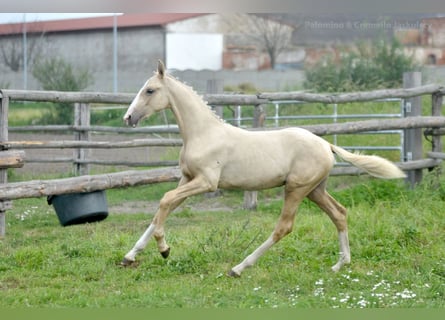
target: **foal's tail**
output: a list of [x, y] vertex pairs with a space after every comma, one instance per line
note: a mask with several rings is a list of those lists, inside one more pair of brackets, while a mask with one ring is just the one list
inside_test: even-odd
[[377, 156], [371, 155], [363, 155], [349, 152], [344, 149], [334, 145], [330, 145], [332, 151], [344, 160], [350, 163], [356, 167], [364, 170], [371, 175], [379, 178], [386, 179], [390, 179], [403, 178], [407, 175], [393, 163], [383, 158]]

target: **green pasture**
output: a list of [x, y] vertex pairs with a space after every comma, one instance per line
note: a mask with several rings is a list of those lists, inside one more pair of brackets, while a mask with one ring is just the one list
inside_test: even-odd
[[[111, 215], [102, 222], [61, 228], [52, 207], [47, 205], [45, 198], [15, 200], [7, 214], [6, 237], [0, 241], [0, 307], [120, 307], [289, 308], [439, 308], [445, 306], [445, 178], [425, 171], [426, 177], [422, 184], [411, 190], [401, 181], [384, 181], [365, 177], [334, 177], [330, 179], [330, 189], [335, 198], [348, 208], [352, 263], [337, 274], [329, 269], [338, 259], [338, 244], [335, 228], [325, 214], [310, 202], [304, 202], [297, 217], [294, 231], [262, 257], [256, 265], [244, 272], [240, 278], [229, 278], [225, 274], [268, 237], [278, 218], [282, 201], [282, 188], [260, 191], [258, 211], [242, 210], [242, 192], [224, 191], [222, 196], [212, 199], [201, 196], [190, 199], [168, 218], [167, 225], [167, 240], [172, 249], [170, 257], [164, 260], [158, 252], [154, 240], [138, 258], [138, 267], [123, 269], [118, 264], [142, 233], [155, 213], [151, 209], [129, 214], [124, 208], [136, 202], [157, 203], [164, 192], [174, 187], [171, 183], [106, 191]], [[11, 126], [37, 124], [51, 107], [43, 103], [11, 103], [9, 121]], [[336, 142], [340, 145], [397, 145], [400, 137], [393, 135], [339, 135]], [[397, 109], [398, 102], [338, 105], [338, 113], [386, 113]], [[280, 115], [310, 114], [315, 115], [332, 114], [331, 106], [319, 104], [282, 106]], [[123, 110], [93, 110], [91, 124], [120, 126]], [[175, 123], [170, 112], [157, 114], [144, 125]], [[293, 126], [315, 123], [308, 121], [287, 120], [279, 124]], [[399, 161], [399, 152], [385, 152], [380, 154], [394, 161]], [[429, 97], [423, 97], [423, 114], [430, 115]], [[253, 107], [245, 107], [242, 116], [253, 116]], [[224, 108], [225, 119], [231, 117], [234, 109]], [[275, 113], [272, 105], [265, 109], [268, 118]], [[430, 143], [425, 140], [424, 149], [430, 151]], [[171, 152], [165, 157], [177, 157], [177, 153]], [[17, 179], [11, 171], [9, 181]], [[266, 125], [273, 126], [273, 120], [267, 120]], [[332, 119], [317, 122], [332, 123]]]
[[[44, 198], [16, 200], [12, 210], [7, 210], [7, 235], [0, 242], [0, 307], [104, 307], [267, 308], [439, 308], [445, 306], [445, 222], [443, 209], [445, 205], [445, 180], [432, 173], [414, 190], [407, 189], [402, 181], [387, 181], [360, 177], [331, 179], [332, 194], [348, 208], [352, 263], [336, 274], [329, 269], [338, 259], [338, 246], [335, 228], [326, 216], [310, 202], [304, 202], [297, 217], [294, 232], [267, 252], [252, 268], [246, 270], [239, 279], [227, 277], [225, 273], [268, 237], [279, 215], [282, 189], [278, 188], [260, 192], [258, 211], [241, 210], [242, 192], [224, 191], [221, 197], [210, 199], [200, 196], [191, 198], [167, 220], [167, 240], [172, 250], [169, 259], [163, 259], [158, 252], [154, 241], [150, 242], [146, 250], [138, 256], [138, 266], [134, 268], [120, 268], [119, 263], [145, 229], [153, 214], [144, 210], [131, 214], [112, 212], [115, 207], [130, 206], [133, 201], [158, 201], [163, 193], [175, 185], [171, 183], [106, 191], [111, 214], [103, 222], [65, 227], [60, 226], [52, 207], [48, 206]], [[216, 201], [221, 210], [193, 210], [199, 203]]]

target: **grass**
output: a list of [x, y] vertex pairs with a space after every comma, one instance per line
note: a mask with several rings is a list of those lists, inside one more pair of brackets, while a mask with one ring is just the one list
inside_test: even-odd
[[31, 125], [38, 124], [47, 111], [51, 108], [51, 103], [33, 102], [10, 102], [9, 109], [8, 117], [8, 121], [10, 126], [16, 126]]
[[[304, 202], [297, 217], [295, 231], [264, 255], [255, 266], [245, 271], [240, 278], [229, 278], [224, 274], [253, 250], [270, 234], [277, 219], [281, 205], [281, 188], [260, 193], [260, 205], [256, 212], [239, 210], [242, 200], [241, 192], [226, 192], [218, 200], [226, 203], [231, 210], [218, 212], [196, 212], [187, 207], [172, 214], [167, 221], [167, 240], [172, 249], [170, 257], [164, 261], [157, 251], [155, 242], [151, 241], [144, 252], [138, 255], [138, 268], [119, 268], [118, 263], [146, 228], [152, 213], [112, 214], [102, 222], [61, 228], [52, 207], [47, 206], [45, 199], [25, 199], [14, 201], [13, 209], [7, 212], [7, 236], [1, 241], [0, 262], [0, 307], [152, 307], [261, 308], [378, 308], [445, 307], [445, 222], [443, 215], [445, 196], [445, 181], [430, 175], [414, 190], [407, 189], [402, 182], [375, 180], [364, 177], [355, 178], [357, 183], [349, 188], [342, 188], [346, 178], [334, 178], [331, 184], [337, 186], [332, 194], [348, 208], [352, 257], [352, 264], [335, 274], [329, 270], [339, 256], [335, 229], [327, 217], [310, 202]], [[172, 184], [165, 184], [154, 187], [150, 186], [107, 191], [110, 206], [128, 201], [157, 200]], [[191, 205], [203, 201], [202, 196], [189, 199]]]
[[[255, 212], [241, 210], [242, 196], [240, 192], [224, 192], [223, 198], [216, 199], [232, 209], [219, 212], [202, 211], [197, 212], [186, 206], [170, 216], [167, 222], [167, 240], [172, 248], [171, 256], [165, 261], [158, 253], [153, 240], [138, 257], [139, 267], [123, 269], [118, 266], [123, 256], [136, 242], [154, 213], [118, 214], [110, 210], [110, 216], [103, 222], [62, 228], [52, 208], [48, 206], [44, 198], [16, 200], [12, 209], [7, 211], [7, 236], [1, 240], [0, 263], [0, 307], [163, 307], [250, 308], [393, 308], [429, 307], [440, 308], [445, 306], [445, 245], [443, 210], [445, 199], [445, 179], [439, 180], [431, 173], [417, 189], [409, 190], [400, 182], [375, 180], [362, 177], [332, 178], [330, 184], [333, 196], [348, 208], [352, 257], [352, 264], [336, 274], [329, 270], [338, 258], [338, 245], [335, 229], [327, 217], [310, 202], [303, 202], [293, 232], [273, 248], [238, 279], [229, 278], [224, 274], [267, 238], [278, 218], [281, 205], [281, 189], [261, 191], [259, 209]], [[107, 191], [109, 207], [133, 201], [158, 201], [164, 192], [172, 188], [174, 184], [157, 185]], [[10, 125], [31, 125], [47, 106], [31, 104], [11, 104]], [[369, 143], [370, 137], [362, 135], [355, 138], [339, 137], [341, 145], [360, 144], [362, 139]], [[313, 113], [310, 105], [298, 106], [300, 114], [331, 112], [319, 105]], [[98, 116], [98, 124], [113, 123], [115, 109]], [[379, 109], [394, 106], [369, 104], [367, 112], [385, 112]], [[347, 104], [344, 113], [357, 113], [357, 104]], [[201, 196], [187, 200], [192, 205], [204, 200]], [[292, 108], [282, 107], [283, 114], [292, 114]], [[158, 123], [163, 123], [164, 117], [159, 113]], [[397, 161], [397, 155], [388, 157]]]

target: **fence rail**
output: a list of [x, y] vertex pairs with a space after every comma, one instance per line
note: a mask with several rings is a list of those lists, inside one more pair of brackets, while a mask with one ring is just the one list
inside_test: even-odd
[[258, 95], [258, 98], [271, 101], [276, 100], [297, 100], [309, 102], [317, 102], [329, 104], [340, 103], [361, 102], [392, 98], [398, 98], [405, 99], [425, 95], [438, 94], [442, 95], [445, 94], [445, 87], [441, 85], [433, 84], [429, 85], [426, 85], [413, 88], [397, 89], [386, 89], [367, 92], [359, 92], [339, 94], [316, 94], [305, 92], [291, 92], [269, 93], [262, 93]]
[[30, 198], [78, 192], [89, 192], [98, 190], [102, 190], [120, 187], [129, 187], [133, 186], [166, 182], [178, 181], [181, 176], [180, 168], [161, 168], [163, 169], [121, 171], [123, 172], [94, 175], [88, 175], [68, 178], [47, 180], [34, 180], [32, 181], [11, 183], [0, 185], [0, 201], [5, 200], [11, 200], [23, 198]]
[[[179, 133], [177, 125], [134, 128], [95, 126], [90, 125], [88, 121], [80, 120], [89, 116], [82, 115], [82, 106], [89, 113], [88, 103], [130, 103], [133, 98], [133, 94], [120, 94], [96, 92], [67, 92], [45, 91], [1, 90], [0, 94], [3, 102], [12, 100], [25, 101], [75, 102], [79, 122], [73, 125], [31, 126], [9, 127], [7, 132], [34, 132], [43, 130], [47, 132], [62, 132], [71, 131], [75, 133], [77, 137], [76, 141], [9, 141], [3, 138], [0, 142], [0, 150], [15, 149], [63, 149], [70, 148], [78, 150], [79, 157], [56, 157], [52, 159], [41, 157], [28, 158], [27, 162], [71, 162], [79, 167], [78, 173], [87, 174], [89, 164], [118, 165], [119, 161], [107, 161], [88, 158], [87, 153], [81, 150], [98, 149], [108, 149], [142, 147], [169, 147], [182, 145], [182, 141], [178, 139], [137, 139], [121, 142], [105, 142], [89, 141], [89, 132], [138, 133]], [[262, 127], [259, 118], [264, 117], [262, 113], [262, 106], [267, 103], [275, 103], [292, 99], [302, 102], [340, 103], [389, 99], [405, 99], [430, 94], [434, 97], [441, 97], [445, 91], [443, 86], [433, 84], [412, 88], [379, 90], [368, 92], [360, 92], [340, 94], [317, 94], [301, 92], [261, 93], [256, 95], [242, 94], [215, 94], [205, 95], [205, 99], [214, 105], [238, 105], [238, 109], [242, 105], [254, 105], [256, 109], [254, 120], [254, 127], [248, 130], [275, 130], [283, 127]], [[396, 119], [377, 119], [353, 122], [301, 126], [320, 136], [355, 133], [380, 132], [394, 132], [411, 129], [426, 128], [430, 134], [437, 135], [444, 124], [444, 117], [416, 117]], [[354, 147], [358, 149], [403, 150], [403, 147], [390, 146], [392, 147]], [[159, 161], [147, 164], [152, 166], [168, 163]], [[132, 166], [131, 162], [125, 161], [121, 165]], [[177, 162], [167, 162], [172, 166]], [[138, 166], [142, 163], [135, 162], [134, 165]]]
[[[135, 128], [115, 128], [89, 125], [89, 116], [82, 113], [90, 112], [89, 105], [93, 103], [114, 104], [128, 104], [133, 100], [134, 94], [93, 92], [66, 92], [44, 91], [0, 90], [0, 152], [20, 151], [30, 149], [57, 149], [72, 148], [78, 151], [75, 157], [60, 157], [52, 160], [61, 162], [70, 161], [79, 166], [78, 176], [64, 179], [31, 181], [12, 183], [7, 183], [6, 169], [9, 165], [0, 166], [0, 238], [5, 234], [5, 212], [10, 206], [10, 200], [31, 197], [96, 190], [178, 180], [180, 176], [179, 169], [175, 167], [151, 170], [135, 171], [126, 171], [92, 176], [81, 170], [92, 163], [101, 165], [118, 163], [111, 160], [107, 161], [93, 160], [87, 158], [84, 151], [91, 149], [108, 149], [162, 146], [180, 146], [183, 142], [179, 139], [136, 139], [119, 142], [105, 142], [89, 141], [89, 132], [142, 133], [178, 133], [178, 126]], [[431, 135], [432, 147], [426, 158], [420, 157], [407, 157], [408, 161], [398, 164], [403, 170], [418, 172], [423, 169], [438, 166], [445, 157], [442, 151], [441, 135], [445, 133], [445, 119], [442, 115], [442, 106], [445, 90], [443, 86], [435, 84], [410, 88], [381, 90], [340, 94], [317, 94], [305, 92], [260, 93], [255, 95], [243, 94], [208, 94], [203, 97], [211, 105], [219, 106], [232, 105], [239, 106], [254, 105], [254, 126], [248, 130], [275, 130], [280, 128], [262, 128], [264, 117], [263, 106], [277, 101], [290, 100], [331, 104], [371, 101], [383, 99], [402, 99], [407, 106], [414, 107], [416, 98], [426, 95], [431, 95], [431, 116], [423, 117], [406, 112], [406, 118], [388, 119], [377, 119], [352, 122], [300, 126], [320, 136], [326, 135], [360, 133], [387, 130], [404, 130], [407, 137], [412, 137], [411, 132], [419, 133], [425, 127], [425, 134]], [[72, 102], [77, 113], [75, 125], [37, 126], [8, 127], [8, 110], [10, 101]], [[56, 132], [71, 131], [75, 133], [77, 140], [51, 141], [9, 141], [8, 132], [34, 132], [40, 130]], [[332, 175], [352, 175], [363, 174], [358, 169], [351, 167], [338, 167], [333, 169]], [[417, 149], [423, 145], [418, 133], [407, 145], [408, 154], [414, 144]], [[256, 196], [251, 194], [245, 197], [245, 206], [251, 206], [256, 202]], [[156, 162], [160, 166], [175, 166], [177, 162]], [[25, 160], [25, 162], [40, 161], [48, 161], [45, 157]], [[23, 159], [16, 159], [15, 166], [23, 164]], [[5, 154], [3, 158], [10, 160], [10, 156]], [[147, 164], [135, 162], [139, 165]]]
[[[303, 125], [298, 127], [304, 128], [319, 136], [339, 134], [350, 134], [377, 131], [381, 131], [405, 129], [428, 128], [427, 133], [434, 134], [432, 129], [445, 127], [445, 116], [421, 116], [397, 119], [369, 120], [339, 123], [310, 125]], [[10, 141], [0, 142], [0, 149], [32, 149], [55, 148], [103, 148], [107, 149], [114, 148], [126, 148], [156, 146], [182, 146], [182, 139], [136, 139], [122, 142], [73, 141], [69, 140], [51, 141]], [[258, 131], [270, 131], [283, 129], [287, 127], [260, 127], [258, 128], [250, 128], [247, 130]], [[87, 126], [82, 129], [88, 131], [96, 131], [94, 126]], [[155, 129], [153, 130], [143, 130], [137, 132], [160, 132]]]
[[[311, 102], [316, 102], [330, 104], [338, 103], [361, 102], [392, 98], [398, 98], [405, 99], [419, 96], [436, 94], [445, 95], [445, 87], [437, 84], [430, 84], [413, 88], [397, 89], [387, 89], [364, 92], [358, 92], [339, 94], [319, 94], [304, 92], [285, 92], [249, 94], [207, 94], [203, 96], [209, 105], [256, 105], [270, 103], [279, 100], [293, 100]], [[0, 93], [2, 97], [9, 97], [10, 100], [19, 101], [63, 102], [82, 103], [92, 103], [127, 104], [131, 102], [135, 95], [126, 93], [83, 92], [36, 91], [28, 90], [19, 90], [1, 89]]]

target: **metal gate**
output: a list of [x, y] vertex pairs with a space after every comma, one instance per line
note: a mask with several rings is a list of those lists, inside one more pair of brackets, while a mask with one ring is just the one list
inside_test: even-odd
[[[283, 122], [291, 120], [294, 126], [298, 126], [298, 121], [303, 122], [309, 120], [318, 120], [318, 125], [320, 121], [331, 120], [333, 124], [343, 120], [352, 119], [350, 120], [369, 119], [381, 119], [400, 118], [404, 117], [404, 103], [403, 99], [394, 98], [392, 99], [385, 99], [373, 101], [369, 103], [382, 103], [386, 102], [397, 103], [394, 107], [393, 112], [383, 113], [368, 113], [350, 114], [338, 113], [345, 104], [325, 104], [324, 106], [331, 109], [331, 112], [326, 112], [323, 114], [298, 114], [298, 112], [294, 112], [290, 115], [283, 115], [279, 113], [284, 105], [307, 105], [311, 103], [302, 101], [288, 100], [272, 101], [272, 103], [264, 106], [266, 117], [265, 126], [270, 127], [278, 127], [282, 126]], [[340, 146], [348, 150], [363, 151], [398, 151], [399, 155], [400, 161], [404, 162], [404, 130], [386, 130], [382, 131], [375, 131], [356, 133], [361, 135], [372, 134], [399, 135], [398, 143], [394, 145], [364, 145]], [[234, 117], [226, 120], [237, 126], [243, 126], [245, 122], [253, 122], [253, 117], [243, 117], [242, 112], [243, 108], [239, 105], [234, 112]], [[333, 135], [333, 144], [337, 145], [337, 135]], [[339, 163], [336, 165], [341, 165], [344, 163]]]

